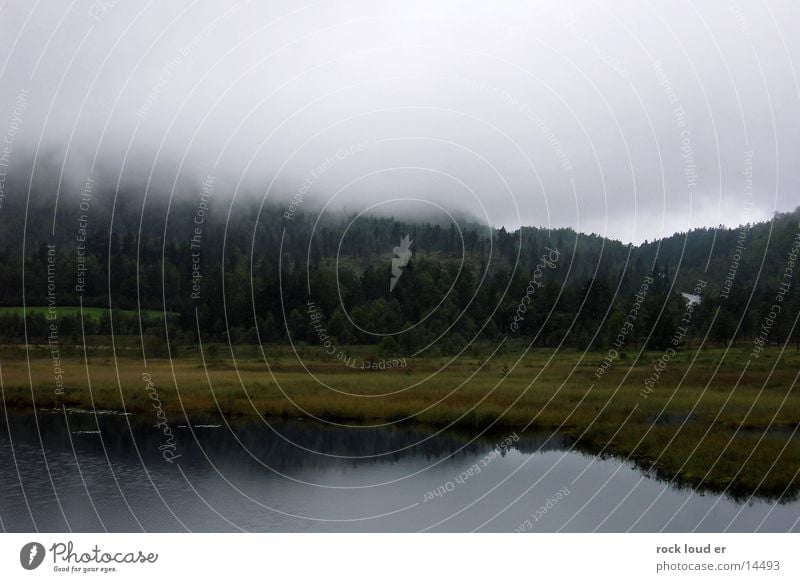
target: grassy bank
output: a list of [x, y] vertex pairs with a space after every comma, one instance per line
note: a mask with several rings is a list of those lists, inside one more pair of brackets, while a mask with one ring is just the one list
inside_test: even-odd
[[150, 413], [153, 405], [142, 374], [148, 373], [166, 413], [175, 419], [184, 415], [206, 417], [217, 414], [313, 417], [337, 422], [375, 424], [402, 421], [480, 429], [490, 426], [522, 429], [529, 426], [557, 430], [570, 437], [585, 451], [626, 456], [663, 477], [709, 489], [776, 497], [800, 490], [800, 440], [793, 434], [800, 421], [800, 397], [793, 383], [800, 365], [800, 354], [787, 351], [775, 367], [778, 349], [766, 351], [743, 372], [749, 353], [745, 348], [679, 352], [667, 365], [650, 391], [643, 390], [661, 353], [648, 353], [634, 363], [632, 354], [616, 362], [599, 377], [595, 374], [605, 354], [536, 350], [525, 355], [513, 347], [489, 361], [472, 354], [452, 361], [447, 357], [398, 360], [385, 359], [387, 370], [361, 371], [362, 360], [380, 361], [369, 348], [353, 348], [353, 368], [315, 348], [302, 348], [302, 364], [286, 347], [267, 348], [268, 367], [256, 348], [239, 348], [235, 363], [226, 347], [207, 348], [205, 365], [198, 354], [188, 351], [171, 360], [151, 358], [146, 365], [138, 358], [112, 358], [107, 348], [92, 351], [86, 364], [81, 356], [62, 358], [64, 394], [55, 393], [52, 360], [40, 349], [31, 351], [30, 367], [20, 348], [5, 348], [0, 354], [5, 402], [10, 409], [30, 409], [32, 392], [38, 407], [69, 406]]

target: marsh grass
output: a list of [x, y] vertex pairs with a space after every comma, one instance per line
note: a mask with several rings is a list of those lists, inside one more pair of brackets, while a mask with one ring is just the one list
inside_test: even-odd
[[[520, 359], [521, 350], [507, 349], [501, 358], [487, 363], [472, 353], [447, 364], [450, 358], [438, 357], [408, 360], [408, 367], [375, 372], [349, 368], [316, 349], [302, 346], [303, 365], [288, 347], [266, 347], [269, 368], [256, 347], [234, 347], [235, 362], [228, 346], [220, 346], [217, 357], [204, 365], [197, 353], [185, 352], [170, 360], [149, 358], [146, 369], [140, 359], [129, 357], [111, 358], [109, 351], [93, 350], [86, 365], [82, 357], [69, 357], [62, 360], [66, 389], [62, 396], [54, 391], [52, 362], [40, 349], [30, 348], [30, 359], [2, 352], [2, 377], [7, 408], [31, 410], [33, 397], [37, 408], [74, 407], [149, 412], [153, 404], [144, 389], [143, 372], [150, 373], [165, 411], [174, 417], [218, 415], [219, 411], [231, 416], [312, 417], [331, 421], [375, 424], [400, 420], [465, 429], [498, 427], [557, 429], [587, 451], [628, 457], [662, 478], [743, 496], [755, 493], [764, 497], [788, 498], [800, 491], [800, 441], [794, 431], [800, 422], [800, 398], [793, 383], [800, 364], [800, 354], [787, 351], [772, 372], [778, 350], [769, 350], [742, 375], [746, 350], [736, 349], [726, 354], [718, 349], [679, 353], [670, 363], [654, 390], [644, 398], [642, 386], [659, 354], [646, 354], [633, 365], [632, 355], [618, 362], [599, 380], [593, 375], [604, 354], [567, 351], [533, 350]], [[371, 348], [352, 348], [355, 358], [374, 357]]]

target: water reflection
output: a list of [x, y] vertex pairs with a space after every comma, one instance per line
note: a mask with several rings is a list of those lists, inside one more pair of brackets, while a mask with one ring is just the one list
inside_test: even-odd
[[[675, 487], [648, 475], [632, 464], [575, 451], [566, 440], [550, 433], [524, 433], [509, 441], [512, 432], [495, 432], [478, 437], [458, 431], [437, 432], [416, 426], [349, 429], [302, 421], [245, 421], [229, 425], [222, 418], [174, 425], [177, 458], [166, 463], [159, 449], [164, 437], [151, 423], [131, 416], [85, 414], [74, 410], [42, 413], [37, 417], [16, 415], [0, 427], [0, 520], [7, 531], [423, 531], [662, 531], [754, 531], [797, 531], [800, 503], [756, 500], [743, 504], [726, 497]], [[503, 441], [514, 444], [496, 449]]]

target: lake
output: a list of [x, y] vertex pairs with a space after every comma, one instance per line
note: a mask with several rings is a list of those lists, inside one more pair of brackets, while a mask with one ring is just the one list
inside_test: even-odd
[[758, 499], [738, 500], [665, 482], [622, 459], [598, 457], [575, 450], [567, 440], [551, 433], [496, 432], [480, 436], [418, 427], [340, 427], [299, 420], [246, 420], [229, 425], [222, 419], [199, 422], [172, 421], [175, 460], [163, 460], [164, 434], [153, 426], [153, 420], [115, 414], [94, 414], [78, 410], [41, 411], [37, 417], [8, 411], [8, 420], [0, 414], [0, 524], [4, 531], [89, 532], [184, 531], [337, 532], [485, 531], [489, 532], [694, 531], [799, 531], [800, 503]]

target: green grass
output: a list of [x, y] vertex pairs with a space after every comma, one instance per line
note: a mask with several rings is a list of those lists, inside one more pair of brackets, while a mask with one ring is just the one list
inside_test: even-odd
[[[0, 316], [5, 315], [15, 315], [22, 316], [25, 312], [29, 315], [34, 314], [39, 314], [47, 316], [49, 312], [47, 306], [14, 306], [12, 307], [0, 307]], [[83, 314], [84, 318], [91, 319], [99, 321], [104, 313], [108, 313], [108, 308], [100, 307], [83, 307]], [[81, 311], [80, 306], [59, 306], [55, 308], [57, 317], [62, 317], [69, 316], [80, 317]], [[158, 319], [163, 318], [164, 312], [157, 310], [142, 310], [141, 314], [144, 319]], [[139, 312], [135, 310], [119, 310], [120, 314], [135, 315]], [[177, 314], [173, 312], [167, 312], [168, 316]]]
[[[800, 360], [798, 352], [788, 349], [772, 371], [779, 350], [770, 348], [741, 375], [749, 353], [746, 346], [732, 350], [706, 349], [698, 353], [689, 348], [676, 354], [654, 389], [645, 399], [641, 389], [660, 353], [647, 353], [635, 363], [631, 352], [598, 380], [594, 373], [604, 354], [539, 349], [523, 355], [520, 347], [511, 347], [501, 356], [487, 362], [478, 352], [461, 356], [450, 364], [447, 356], [408, 359], [406, 367], [372, 372], [349, 368], [316, 347], [300, 347], [304, 366], [287, 346], [266, 346], [268, 367], [256, 346], [235, 346], [235, 362], [227, 345], [206, 346], [206, 366], [195, 351], [177, 350], [173, 361], [148, 358], [147, 370], [157, 386], [162, 405], [169, 414], [207, 418], [222, 411], [230, 416], [302, 417], [309, 415], [336, 422], [376, 424], [400, 420], [473, 430], [504, 427], [520, 430], [527, 426], [561, 432], [582, 450], [628, 458], [647, 470], [686, 485], [744, 496], [752, 494], [775, 498], [800, 493], [800, 439], [792, 433], [800, 424], [800, 393], [794, 383]], [[37, 407], [72, 406], [109, 409], [148, 414], [153, 406], [142, 384], [143, 362], [132, 356], [113, 359], [109, 348], [89, 352], [88, 370], [80, 354], [62, 358], [66, 393], [54, 394], [52, 362], [43, 348], [32, 347], [29, 381], [27, 358], [13, 357], [11, 345], [0, 349], [5, 400], [8, 407], [30, 410], [32, 388]], [[375, 348], [356, 347], [349, 350], [358, 358], [376, 358]], [[119, 348], [118, 355], [136, 353]], [[87, 371], [93, 384], [90, 394]]]

